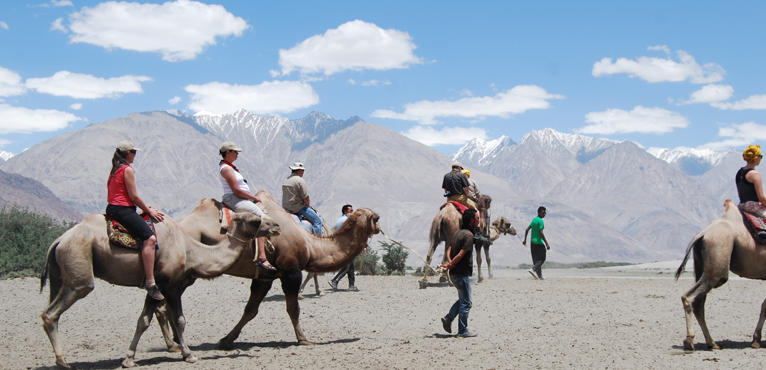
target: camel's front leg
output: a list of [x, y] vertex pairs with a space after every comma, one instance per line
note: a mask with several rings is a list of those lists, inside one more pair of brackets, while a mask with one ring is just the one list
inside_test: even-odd
[[234, 340], [236, 340], [240, 334], [243, 327], [257, 315], [259, 306], [272, 286], [273, 281], [269, 280], [265, 281], [255, 279], [252, 280], [250, 297], [243, 314], [240, 320], [230, 333], [219, 341], [219, 347], [223, 349], [232, 349]]
[[300, 283], [301, 275], [300, 271], [296, 269], [292, 270], [287, 270], [282, 277], [282, 288], [285, 295], [287, 310], [293, 325], [298, 342], [299, 345], [314, 345], [314, 343], [307, 340], [300, 327], [299, 321], [300, 309], [298, 301], [298, 284]]
[[[134, 361], [136, 349], [141, 336], [150, 325], [153, 313], [156, 311], [159, 319], [160, 315], [158, 308], [160, 302], [153, 299], [147, 294], [143, 309], [137, 323], [137, 326], [126, 357], [122, 363], [122, 367], [129, 368], [136, 367], [138, 366]], [[165, 330], [163, 330], [163, 335], [165, 334]], [[166, 336], [166, 342], [168, 340]]]
[[171, 329], [168, 318], [167, 306], [164, 304], [162, 304], [157, 306], [155, 313], [159, 325], [164, 339], [169, 352], [179, 352], [182, 350], [180, 348], [174, 340], [178, 336]]
[[185, 341], [184, 334], [186, 323], [185, 317], [183, 313], [181, 301], [181, 295], [183, 291], [170, 291], [165, 294], [168, 311], [170, 315], [171, 323], [175, 330], [182, 355], [185, 361], [191, 363], [198, 361], [198, 359], [191, 351]]
[[487, 267], [489, 279], [493, 279], [493, 275], [491, 269], [491, 260], [489, 252], [489, 245], [485, 245], [484, 248], [485, 255], [487, 264]]
[[481, 271], [482, 258], [481, 253], [481, 246], [477, 246], [475, 249], [476, 254], [476, 258], [478, 273], [478, 281], [476, 282], [480, 283], [484, 281], [483, 275]]
[[315, 291], [317, 296], [325, 296], [326, 294], [320, 290], [318, 280], [318, 276], [316, 273], [312, 273], [313, 275], [315, 287]]
[[428, 252], [426, 258], [426, 262], [423, 270], [424, 274], [423, 278], [420, 283], [420, 288], [424, 290], [427, 286], [428, 280], [428, 275], [430, 271], [430, 262], [431, 264], [433, 254], [438, 244], [432, 241]]
[[60, 368], [71, 369], [70, 365], [65, 360], [58, 336], [58, 326], [60, 315], [73, 305], [76, 301], [84, 297], [94, 289], [94, 285], [91, 277], [90, 284], [74, 288], [67, 286], [62, 287], [56, 297], [41, 315], [43, 322], [43, 326], [48, 336], [53, 348], [56, 358], [56, 363]]
[[751, 344], [751, 348], [761, 348], [761, 336], [764, 323], [766, 319], [766, 299], [762, 304], [761, 310], [758, 322], [755, 331], [753, 335], [753, 340]]
[[[309, 280], [313, 277], [316, 278], [316, 276], [314, 273], [308, 272], [306, 277], [300, 287], [299, 296], [300, 299], [303, 299], [302, 293]], [[315, 285], [317, 284], [315, 280]], [[318, 285], [316, 288], [317, 288], [318, 291]]]

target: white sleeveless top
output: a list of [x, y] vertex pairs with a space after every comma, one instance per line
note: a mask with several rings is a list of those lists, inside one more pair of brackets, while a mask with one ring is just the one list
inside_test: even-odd
[[[220, 180], [224, 190], [224, 194], [233, 194], [233, 192], [228, 184], [226, 180], [220, 172], [225, 166], [231, 167], [224, 163], [219, 167]], [[251, 192], [243, 177], [239, 172], [235, 170], [235, 176], [241, 190], [245, 191], [249, 193]]]

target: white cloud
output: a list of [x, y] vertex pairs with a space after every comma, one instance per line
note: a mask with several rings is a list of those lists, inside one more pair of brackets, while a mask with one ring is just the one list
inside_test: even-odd
[[38, 132], [47, 132], [54, 131], [68, 127], [70, 122], [83, 121], [86, 120], [71, 113], [47, 109], [31, 109], [20, 107], [16, 107], [6, 104], [0, 104], [0, 134], [20, 133], [24, 134]]
[[0, 21], [0, 28], [5, 29], [9, 29], [9, 27], [7, 23], [3, 21]]
[[75, 103], [71, 105], [70, 104], [70, 108], [74, 110], [78, 110], [82, 109], [83, 105], [82, 103]]
[[725, 151], [735, 147], [743, 148], [750, 144], [766, 141], [766, 126], [751, 121], [740, 124], [732, 124], [727, 126], [723, 126], [719, 128], [718, 136], [725, 138], [724, 140], [705, 144], [699, 147], [701, 149], [706, 148], [721, 151]]
[[20, 75], [15, 72], [5, 68], [0, 67], [0, 97], [7, 97], [24, 94], [26, 91], [26, 89], [21, 81], [22, 79]]
[[26, 88], [33, 89], [38, 92], [58, 96], [66, 96], [78, 99], [94, 99], [107, 97], [112, 98], [116, 98], [125, 93], [144, 93], [140, 82], [151, 81], [153, 80], [146, 76], [138, 76], [128, 75], [106, 79], [84, 74], [74, 73], [67, 71], [60, 71], [55, 73], [52, 77], [42, 78], [30, 78], [26, 80]]
[[421, 101], [406, 104], [403, 113], [379, 109], [371, 113], [372, 117], [417, 121], [421, 124], [429, 125], [438, 123], [435, 119], [439, 117], [483, 118], [489, 116], [494, 116], [506, 118], [514, 114], [522, 113], [531, 109], [546, 109], [550, 107], [549, 99], [564, 99], [563, 95], [551, 94], [547, 93], [545, 89], [534, 85], [519, 85], [511, 89], [500, 92], [494, 96], [476, 97], [468, 97], [453, 101], [444, 100], [438, 101]]
[[351, 85], [355, 85], [357, 84], [355, 80], [351, 79], [348, 79], [348, 81]]
[[422, 143], [429, 146], [442, 145], [462, 145], [475, 138], [486, 140], [489, 138], [484, 129], [477, 127], [467, 127], [469, 128], [455, 127], [444, 128], [441, 130], [437, 130], [429, 126], [414, 126], [401, 134], [411, 139]]
[[657, 51], [663, 51], [667, 54], [668, 54], [669, 56], [670, 52], [669, 48], [665, 45], [659, 45], [655, 46], [650, 46], [646, 49], [648, 50]]
[[337, 29], [329, 29], [322, 35], [315, 35], [301, 42], [291, 49], [281, 49], [279, 63], [281, 67], [281, 74], [286, 75], [294, 71], [298, 71], [302, 74], [308, 74], [323, 73], [329, 75], [347, 70], [356, 70], [371, 69], [376, 70], [403, 69], [415, 64], [424, 63], [413, 52], [416, 47], [408, 33], [393, 29], [385, 30], [374, 24], [358, 20], [341, 24]]
[[385, 80], [383, 83], [383, 85], [390, 85], [393, 83], [389, 80]]
[[230, 13], [222, 5], [208, 5], [195, 1], [179, 0], [160, 4], [141, 4], [133, 2], [120, 2], [110, 1], [101, 3], [92, 8], [83, 7], [81, 11], [69, 15], [71, 35], [69, 40], [74, 43], [82, 42], [100, 46], [108, 49], [117, 48], [142, 52], [154, 52], [161, 53], [164, 60], [172, 62], [193, 59], [209, 45], [215, 45], [218, 37], [239, 36], [250, 27], [245, 20]]
[[361, 85], [364, 86], [376, 86], [379, 84], [379, 80], [371, 79], [373, 80], [365, 81], [361, 82]]
[[54, 7], [73, 6], [74, 6], [72, 2], [69, 0], [51, 0], [51, 4], [52, 3]]
[[180, 102], [181, 100], [181, 98], [177, 96], [176, 96], [172, 98], [168, 101], [169, 104], [174, 105]]
[[[0, 147], [3, 147], [11, 143], [12, 143], [12, 141], [5, 139], [0, 138]], [[12, 156], [12, 154], [7, 152], [3, 152], [5, 153], [0, 153], [0, 157], [5, 158], [3, 157]]]
[[648, 108], [641, 106], [637, 106], [630, 112], [618, 109], [612, 109], [602, 112], [593, 112], [586, 114], [586, 122], [592, 124], [573, 130], [578, 133], [589, 134], [601, 134], [603, 135], [631, 133], [650, 133], [659, 134], [671, 132], [676, 128], [686, 128], [689, 124], [687, 119], [678, 113], [659, 108]]
[[732, 86], [728, 85], [721, 85], [711, 84], [705, 86], [699, 90], [692, 93], [690, 99], [685, 101], [681, 100], [679, 104], [708, 103], [718, 102], [728, 100], [733, 94], [734, 90]]
[[52, 21], [51, 27], [48, 31], [60, 31], [64, 33], [68, 33], [68, 29], [64, 26], [62, 24], [63, 18], [57, 18], [53, 23]]
[[188, 85], [184, 89], [191, 94], [191, 101], [187, 107], [196, 112], [204, 110], [221, 114], [234, 112], [243, 108], [258, 114], [270, 114], [289, 113], [298, 109], [305, 108], [319, 103], [319, 96], [310, 85], [304, 82], [292, 81], [273, 81], [263, 83], [259, 85], [230, 85], [225, 83], [213, 82], [203, 85]]
[[758, 95], [753, 95], [743, 100], [732, 102], [715, 102], [711, 103], [711, 106], [721, 109], [726, 110], [743, 110], [750, 109], [761, 110], [766, 109], [766, 94], [762, 94]]
[[[625, 73], [632, 77], [638, 77], [650, 83], [668, 81], [672, 82], [689, 81], [696, 84], [720, 82], [726, 74], [725, 70], [717, 64], [711, 63], [700, 66], [693, 57], [684, 51], [678, 49], [677, 54], [679, 61], [675, 61], [669, 56], [665, 58], [659, 58], [642, 56], [633, 61], [626, 58], [620, 58], [614, 63], [611, 58], [604, 58], [593, 65], [592, 75], [596, 77], [621, 73]], [[648, 48], [652, 50], [658, 50], [669, 51], [663, 46]]]

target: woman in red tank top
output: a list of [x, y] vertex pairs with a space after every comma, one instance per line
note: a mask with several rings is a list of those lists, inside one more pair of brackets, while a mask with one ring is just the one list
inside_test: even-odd
[[141, 256], [146, 278], [145, 288], [153, 299], [160, 300], [165, 299], [156, 284], [154, 277], [155, 247], [158, 240], [151, 229], [136, 212], [136, 205], [158, 222], [163, 221], [164, 217], [163, 213], [146, 205], [144, 201], [137, 194], [133, 168], [129, 165], [134, 161], [138, 149], [130, 141], [122, 141], [117, 146], [112, 159], [112, 168], [107, 182], [108, 190], [108, 205], [106, 209], [106, 214], [112, 217], [129, 231], [131, 235], [143, 241]]

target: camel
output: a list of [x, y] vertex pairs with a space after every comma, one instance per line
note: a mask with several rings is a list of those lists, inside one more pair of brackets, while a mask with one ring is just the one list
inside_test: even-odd
[[[251, 279], [251, 294], [241, 319], [229, 333], [219, 341], [219, 347], [226, 349], [233, 349], [233, 343], [239, 336], [243, 327], [257, 315], [259, 307], [275, 280], [281, 280], [287, 308], [299, 345], [314, 345], [304, 335], [299, 323], [300, 308], [298, 301], [298, 295], [301, 282], [301, 270], [316, 273], [335, 271], [349, 263], [367, 247], [368, 240], [371, 236], [380, 232], [379, 216], [369, 209], [363, 208], [356, 210], [339, 229], [329, 236], [315, 236], [305, 231], [301, 226], [294, 222], [290, 215], [264, 191], [260, 191], [257, 195], [261, 200], [264, 211], [280, 225], [280, 235], [270, 238], [274, 248], [267, 248], [267, 257], [270, 263], [277, 268], [278, 272], [269, 272], [256, 267], [252, 262], [253, 256], [245, 253], [224, 274]], [[203, 200], [202, 204], [180, 223], [185, 231], [196, 238], [216, 238], [220, 227], [219, 210]]]
[[[162, 304], [166, 305], [172, 327], [177, 336], [184, 360], [191, 363], [197, 360], [184, 341], [183, 334], [186, 322], [181, 305], [181, 295], [194, 279], [218, 277], [237, 260], [250, 241], [259, 236], [272, 236], [280, 232], [277, 224], [254, 215], [238, 215], [233, 217], [227, 233], [229, 237], [213, 247], [198, 243], [183, 232], [172, 218], [166, 216], [165, 221], [155, 224], [157, 237], [160, 245], [156, 255], [155, 275], [157, 283], [166, 298], [162, 301], [157, 301], [147, 296], [128, 355], [122, 366], [135, 366], [132, 359], [140, 336], [149, 325], [154, 311], [163, 312]], [[88, 295], [94, 288], [96, 277], [115, 285], [138, 287], [143, 285], [144, 272], [138, 251], [113, 246], [109, 243], [106, 228], [106, 221], [103, 215], [91, 215], [56, 239], [49, 248], [41, 282], [41, 292], [48, 278], [50, 285], [50, 304], [41, 315], [43, 326], [54, 350], [57, 366], [66, 369], [70, 368], [64, 357], [58, 335], [58, 323], [60, 316], [78, 300]], [[165, 331], [167, 347], [172, 346]]]
[[[445, 243], [444, 255], [442, 260], [442, 264], [446, 264], [446, 252], [450, 245], [452, 237], [460, 228], [460, 224], [462, 215], [451, 203], [446, 203], [441, 206], [440, 211], [433, 220], [430, 233], [430, 247], [426, 259], [426, 266], [424, 269], [424, 276], [420, 283], [420, 289], [427, 288], [429, 267], [436, 248], [442, 241]], [[490, 228], [490, 239], [493, 243], [502, 235], [508, 234], [515, 235], [517, 234], [515, 229], [507, 219], [501, 218], [493, 222]], [[490, 196], [482, 195], [479, 199], [478, 206], [480, 210], [480, 217], [486, 220], [489, 207], [491, 200]], [[482, 258], [481, 257], [481, 248], [476, 247], [476, 256], [478, 271], [478, 282], [480, 283], [484, 281], [483, 275], [481, 271]], [[491, 260], [489, 254], [489, 245], [483, 246], [486, 255], [489, 278], [493, 277], [491, 270]]]
[[[708, 292], [723, 285], [727, 282], [730, 271], [744, 278], [764, 280], [766, 276], [766, 245], [756, 243], [745, 224], [738, 208], [732, 201], [727, 199], [724, 203], [725, 210], [722, 216], [713, 222], [694, 237], [688, 246], [682, 263], [675, 275], [676, 280], [680, 277], [692, 251], [694, 256], [695, 285], [681, 297], [685, 313], [687, 332], [687, 336], [683, 342], [685, 350], [694, 351], [694, 333], [692, 313], [694, 313], [704, 335], [707, 346], [711, 349], [720, 349], [710, 335], [704, 316], [704, 306]], [[752, 348], [761, 348], [761, 334], [766, 314], [766, 300], [762, 305], [759, 319], [753, 335]]]

